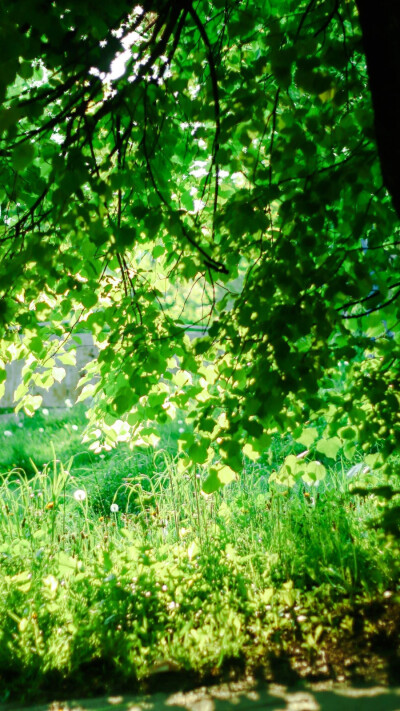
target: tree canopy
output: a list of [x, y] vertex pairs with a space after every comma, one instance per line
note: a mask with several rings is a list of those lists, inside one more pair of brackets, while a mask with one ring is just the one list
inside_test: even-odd
[[[0, 49], [2, 64], [0, 126], [0, 314], [3, 362], [15, 357], [25, 358], [24, 380], [15, 398], [30, 413], [41, 403], [29, 390], [32, 381], [47, 387], [62, 375], [62, 365], [71, 361], [75, 332], [89, 330], [99, 347], [99, 357], [88, 369], [83, 394], [95, 398], [88, 434], [96, 451], [122, 438], [152, 442], [157, 430], [151, 424], [172, 419], [177, 408], [190, 412], [194, 431], [184, 435], [182, 465], [211, 463], [217, 451], [220, 463], [211, 470], [207, 489], [213, 490], [241, 469], [243, 452], [253, 458], [267, 447], [274, 432], [289, 432], [309, 447], [321, 436], [320, 451], [332, 456], [342, 443], [350, 452], [357, 440], [367, 452], [380, 438], [383, 461], [399, 444], [398, 348], [400, 282], [398, 200], [385, 130], [394, 132], [395, 104], [384, 129], [374, 89], [378, 71], [366, 0], [358, 0], [364, 36], [354, 0], [211, 0], [145, 1], [136, 7], [124, 0], [98, 4], [88, 0], [21, 0], [14, 4], [3, 0]], [[314, 426], [324, 415], [325, 433]], [[195, 324], [203, 337], [189, 338]]]

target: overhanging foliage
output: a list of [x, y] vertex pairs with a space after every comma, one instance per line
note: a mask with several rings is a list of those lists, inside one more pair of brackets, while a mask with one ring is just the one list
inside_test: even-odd
[[[0, 113], [1, 232], [0, 241], [0, 317], [4, 330], [2, 358], [27, 357], [24, 384], [16, 395], [29, 412], [41, 402], [28, 394], [31, 374], [48, 387], [60, 374], [59, 365], [71, 358], [68, 349], [76, 329], [92, 331], [101, 355], [87, 376], [85, 393], [96, 396], [91, 429], [95, 449], [134, 434], [135, 441], [152, 441], [151, 421], [165, 422], [179, 407], [193, 412], [195, 433], [183, 441], [188, 463], [211, 463], [216, 446], [223, 462], [210, 471], [209, 490], [230, 479], [241, 467], [243, 446], [250, 457], [265, 449], [277, 428], [312, 444], [318, 438], [302, 433], [306, 422], [323, 414], [328, 425], [320, 451], [335, 448], [337, 439], [351, 451], [358, 440], [367, 451], [379, 436], [384, 442], [383, 460], [398, 445], [398, 297], [400, 292], [398, 220], [382, 181], [374, 133], [374, 119], [356, 3], [350, 0], [320, 2], [212, 0], [143, 3], [135, 8], [123, 0], [95, 6], [88, 1], [3, 3], [0, 51], [3, 64], [0, 92], [5, 106]], [[193, 322], [204, 327], [205, 337], [191, 340], [186, 333]], [[48, 339], [55, 334], [61, 339], [56, 346]], [[111, 63], [120, 55], [120, 68]]]

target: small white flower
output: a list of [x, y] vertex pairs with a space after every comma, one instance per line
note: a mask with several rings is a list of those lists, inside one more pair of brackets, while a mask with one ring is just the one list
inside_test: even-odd
[[43, 415], [47, 415], [46, 416], [49, 414], [49, 410], [47, 408], [43, 408], [42, 411]]
[[105, 455], [103, 454], [101, 454], [99, 455], [100, 459], [104, 459], [105, 457]]
[[19, 422], [18, 425], [19, 428], [23, 428], [23, 423], [21, 422]]
[[79, 489], [75, 491], [73, 495], [75, 500], [80, 502], [85, 500], [86, 496], [86, 492], [84, 491], [85, 490]]
[[42, 432], [40, 433], [44, 432], [44, 428], [43, 427], [39, 427], [39, 432]]
[[114, 503], [112, 503], [110, 507], [110, 511], [113, 513], [117, 513], [119, 511], [119, 507], [118, 504]]
[[162, 585], [162, 588], [161, 588], [163, 592], [166, 592], [168, 588], [167, 589], [167, 585], [163, 584], [165, 585]]
[[78, 426], [76, 424], [72, 424], [71, 429], [72, 427], [72, 430], [76, 431], [78, 430]]
[[178, 431], [180, 432], [178, 433], [183, 433], [185, 431], [183, 427], [180, 427]]
[[5, 430], [4, 432], [4, 436], [9, 437], [13, 436], [13, 433], [9, 430]]

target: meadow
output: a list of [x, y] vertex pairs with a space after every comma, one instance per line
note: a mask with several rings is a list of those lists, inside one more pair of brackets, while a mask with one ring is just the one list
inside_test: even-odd
[[351, 461], [340, 455], [324, 481], [312, 486], [301, 482], [289, 489], [269, 479], [287, 455], [299, 447], [289, 438], [276, 437], [270, 450], [256, 462], [245, 459], [239, 480], [208, 496], [202, 490], [203, 471], [195, 468], [179, 473], [177, 435], [186, 428], [183, 418], [163, 428], [158, 448], [129, 450], [125, 443], [108, 452], [93, 454], [81, 441], [85, 420], [84, 409], [77, 407], [61, 412], [38, 411], [33, 418], [4, 416], [1, 423], [0, 484], [0, 692], [1, 701], [45, 698], [57, 689], [58, 696], [140, 688], [174, 678], [182, 685], [217, 678], [231, 678], [250, 672], [287, 682], [302, 678], [362, 678], [388, 682], [399, 673], [398, 636], [400, 625], [399, 554], [396, 539], [384, 534], [375, 523], [383, 504], [379, 497], [353, 495], [351, 489], [358, 483], [380, 484], [378, 475], [368, 471], [357, 452]]

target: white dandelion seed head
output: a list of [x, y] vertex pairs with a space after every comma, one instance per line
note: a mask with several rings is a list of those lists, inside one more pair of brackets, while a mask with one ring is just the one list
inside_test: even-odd
[[167, 607], [169, 610], [173, 610], [178, 608], [180, 604], [174, 601], [170, 601], [167, 605]]
[[117, 513], [119, 511], [119, 507], [118, 504], [114, 503], [113, 502], [110, 506], [110, 509], [111, 513]]
[[85, 490], [79, 489], [75, 491], [73, 495], [75, 500], [80, 502], [85, 500], [86, 498], [86, 492], [84, 491]]

